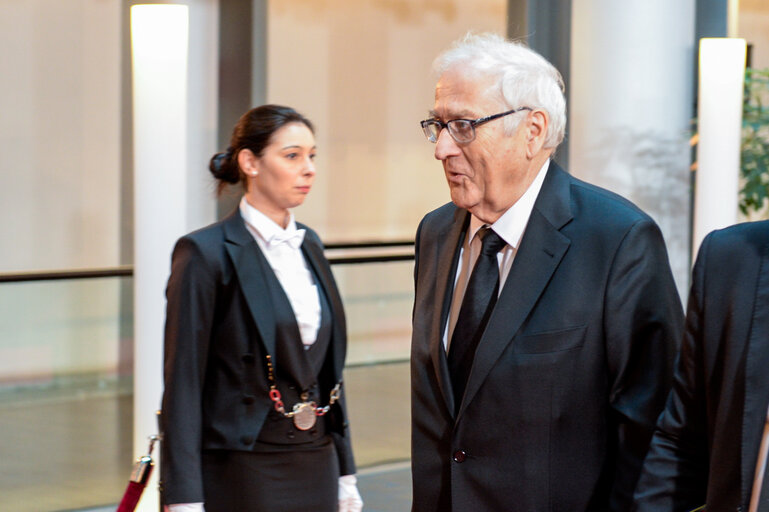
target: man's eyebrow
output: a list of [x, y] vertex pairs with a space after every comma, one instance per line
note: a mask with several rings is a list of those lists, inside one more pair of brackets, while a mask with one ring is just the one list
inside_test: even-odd
[[[473, 113], [467, 110], [459, 110], [461, 111], [451, 112], [448, 117], [450, 119], [472, 119], [476, 116]], [[435, 119], [441, 119], [441, 116], [434, 110], [430, 110], [428, 113], [429, 117]]]

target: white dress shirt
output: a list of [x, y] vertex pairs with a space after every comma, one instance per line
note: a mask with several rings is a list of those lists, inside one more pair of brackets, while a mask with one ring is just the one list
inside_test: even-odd
[[766, 415], [764, 428], [756, 463], [754, 478], [752, 489], [751, 498], [749, 506], [749, 512], [756, 512], [761, 491], [765, 470], [766, 472], [767, 457], [769, 449], [769, 408]]
[[[535, 202], [549, 167], [550, 159], [548, 159], [539, 170], [534, 180], [524, 193], [495, 223], [490, 226], [507, 244], [497, 255], [499, 265], [500, 279], [499, 294], [501, 292], [511, 268]], [[478, 232], [485, 224], [472, 214], [468, 231], [461, 249], [448, 321], [444, 330], [443, 343], [447, 353], [451, 339], [471, 272], [480, 253], [482, 245]]]

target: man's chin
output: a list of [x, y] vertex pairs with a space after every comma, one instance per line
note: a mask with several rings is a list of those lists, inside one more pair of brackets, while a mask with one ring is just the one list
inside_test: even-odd
[[474, 200], [471, 200], [461, 187], [451, 187], [451, 200], [457, 207], [468, 210], [471, 210], [478, 202]]

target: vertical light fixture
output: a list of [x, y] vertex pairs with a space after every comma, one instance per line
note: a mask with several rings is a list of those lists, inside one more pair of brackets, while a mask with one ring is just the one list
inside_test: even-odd
[[712, 230], [722, 228], [737, 222], [740, 169], [740, 156], [742, 109], [746, 53], [746, 43], [744, 39], [732, 38], [703, 38], [700, 42], [699, 62], [698, 127], [697, 166], [692, 247], [692, 256], [696, 255], [703, 238]]
[[[165, 313], [164, 291], [170, 268], [169, 262], [173, 243], [185, 230], [186, 198], [188, 22], [188, 6], [155, 3], [131, 6], [131, 29], [133, 96], [134, 190], [134, 455], [139, 456], [147, 450], [147, 437], [158, 432], [155, 412], [159, 409], [162, 390], [163, 329]], [[138, 511], [158, 511], [157, 479], [159, 471], [155, 471], [138, 506]]]

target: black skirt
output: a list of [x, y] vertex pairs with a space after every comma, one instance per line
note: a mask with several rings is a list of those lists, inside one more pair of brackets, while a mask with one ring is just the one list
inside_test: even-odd
[[325, 436], [322, 441], [306, 446], [276, 446], [272, 449], [262, 445], [262, 450], [253, 452], [214, 450], [204, 450], [202, 454], [202, 471], [205, 499], [205, 512], [336, 512], [338, 505], [338, 479], [340, 473], [337, 454], [330, 436]]

